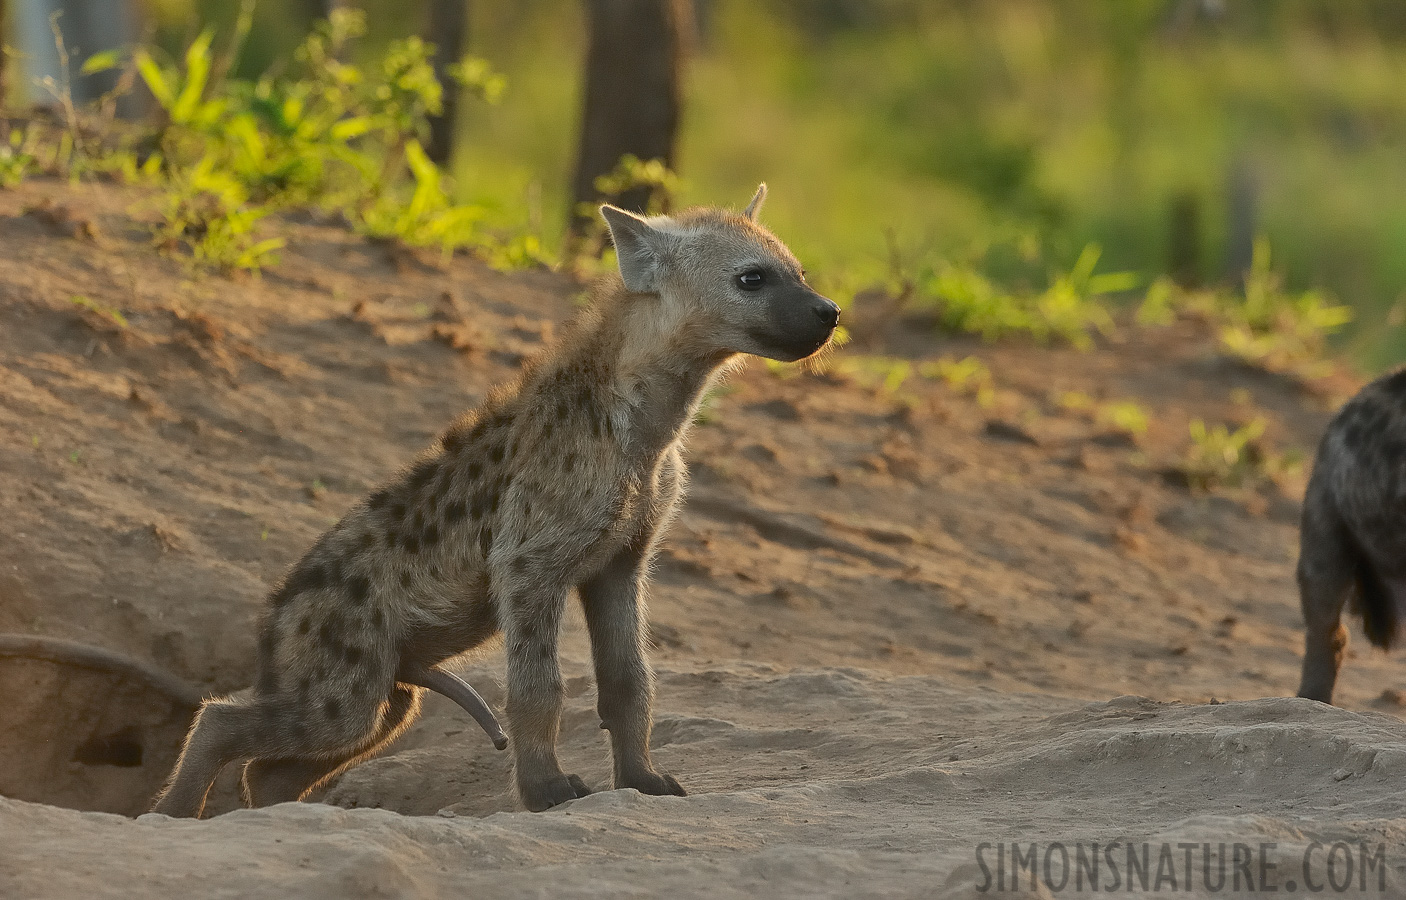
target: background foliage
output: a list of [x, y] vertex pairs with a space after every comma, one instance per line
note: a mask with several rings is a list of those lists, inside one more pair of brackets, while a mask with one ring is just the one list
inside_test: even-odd
[[[979, 293], [984, 280], [1007, 291], [1046, 295], [1096, 247], [1099, 272], [1129, 273], [1141, 290], [1169, 272], [1185, 285], [1236, 284], [1257, 236], [1266, 240], [1284, 290], [1299, 295], [1312, 289], [1355, 310], [1345, 346], [1368, 369], [1382, 367], [1406, 351], [1399, 323], [1406, 301], [1406, 4], [1388, 0], [697, 0], [698, 35], [689, 70], [679, 169], [678, 201], [742, 204], [762, 178], [774, 188], [767, 219], [799, 252], [821, 286], [843, 299], [871, 283], [961, 286]], [[502, 104], [469, 104], [449, 187], [456, 201], [481, 208], [484, 227], [531, 233], [551, 252], [559, 247], [569, 206], [567, 189], [578, 124], [584, 12], [580, 0], [520, 0], [511, 4], [473, 2], [468, 50], [507, 75]], [[307, 31], [307, 2], [260, 2], [235, 75], [251, 81], [292, 54]], [[205, 25], [214, 25], [219, 47], [238, 5], [214, 0], [150, 0], [157, 41], [177, 59]], [[417, 3], [363, 0], [369, 32], [352, 61], [368, 65], [421, 26]]]

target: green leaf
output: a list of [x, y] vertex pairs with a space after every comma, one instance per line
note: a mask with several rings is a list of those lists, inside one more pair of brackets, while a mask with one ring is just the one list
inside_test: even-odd
[[213, 29], [206, 29], [189, 47], [186, 54], [186, 81], [170, 113], [172, 120], [179, 123], [188, 123], [194, 118], [208, 79], [211, 66], [210, 46], [214, 35]]
[[139, 73], [158, 103], [169, 112], [175, 103], [175, 97], [169, 81], [161, 68], [150, 54], [144, 50], [138, 50], [133, 56]]
[[365, 116], [359, 116], [353, 118], [345, 119], [334, 124], [330, 130], [330, 136], [334, 139], [340, 141], [347, 141], [368, 133], [376, 127], [376, 123], [372, 118]]
[[121, 49], [111, 49], [94, 54], [86, 59], [79, 72], [85, 75], [107, 71], [117, 67], [121, 62], [125, 52]]

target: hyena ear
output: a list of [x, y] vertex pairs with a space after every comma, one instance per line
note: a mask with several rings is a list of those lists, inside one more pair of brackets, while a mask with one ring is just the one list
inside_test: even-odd
[[744, 217], [754, 222], [758, 220], [758, 215], [767, 195], [767, 185], [763, 182], [759, 186], [755, 194], [749, 204], [744, 211]]
[[645, 218], [606, 203], [600, 207], [600, 212], [608, 227], [616, 250], [619, 269], [626, 288], [634, 293], [659, 293], [661, 286], [661, 273], [671, 240], [668, 235], [653, 226]]

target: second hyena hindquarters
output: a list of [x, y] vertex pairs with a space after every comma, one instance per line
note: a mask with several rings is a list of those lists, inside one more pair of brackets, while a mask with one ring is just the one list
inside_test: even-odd
[[492, 720], [480, 698], [437, 665], [503, 633], [507, 665], [507, 714], [519, 794], [527, 809], [541, 810], [588, 793], [580, 777], [562, 772], [555, 750], [564, 694], [556, 647], [569, 592], [578, 589], [591, 641], [602, 726], [610, 731], [615, 785], [651, 794], [684, 794], [676, 779], [655, 769], [649, 754], [653, 676], [645, 654], [644, 582], [652, 553], [679, 500], [685, 472], [679, 447], [707, 384], [739, 353], [796, 361], [827, 344], [838, 321], [839, 308], [807, 287], [800, 266], [780, 242], [755, 222], [762, 189], [743, 215], [708, 209], [646, 219], [609, 207], [602, 208], [617, 248], [621, 276], [551, 352], [462, 421], [395, 482], [361, 502], [308, 552], [270, 597], [258, 641], [257, 680], [252, 690], [204, 704], [156, 810], [171, 815], [198, 816], [215, 777], [226, 764], [247, 759], [242, 782], [246, 802], [255, 805], [297, 799], [394, 739], [417, 714], [423, 687], [436, 690]]
[[1303, 506], [1297, 576], [1305, 625], [1305, 654], [1298, 696], [1331, 703], [1336, 679], [1349, 638], [1340, 617], [1350, 598], [1370, 643], [1389, 650], [1398, 635], [1401, 612], [1406, 601], [1406, 369], [1381, 377], [1367, 386], [1334, 417], [1322, 439], [1307, 488]]

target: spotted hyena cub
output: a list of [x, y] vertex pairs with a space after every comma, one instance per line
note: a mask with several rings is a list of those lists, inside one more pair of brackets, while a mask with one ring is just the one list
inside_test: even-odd
[[589, 793], [588, 785], [560, 768], [555, 749], [563, 697], [556, 643], [570, 590], [578, 589], [592, 644], [602, 727], [610, 730], [615, 786], [653, 794], [685, 794], [676, 779], [655, 769], [649, 754], [653, 674], [645, 655], [644, 584], [652, 555], [679, 502], [686, 473], [680, 444], [705, 389], [740, 353], [793, 362], [825, 347], [838, 323], [839, 307], [807, 286], [799, 262], [757, 219], [765, 185], [741, 215], [708, 208], [646, 219], [607, 205], [601, 209], [618, 251], [619, 271], [557, 345], [452, 427], [406, 471], [358, 504], [308, 552], [270, 596], [258, 639], [257, 682], [250, 690], [204, 703], [155, 812], [198, 817], [210, 786], [223, 766], [244, 759], [243, 794], [250, 806], [300, 799], [335, 774], [381, 750], [413, 721], [425, 687], [452, 697], [495, 735], [493, 715], [469, 686], [439, 666], [503, 632], [507, 665], [507, 717], [519, 793], [527, 809], [540, 810]]
[[1349, 635], [1339, 619], [1348, 596], [1353, 597], [1353, 611], [1361, 616], [1365, 633], [1370, 643], [1387, 650], [1398, 636], [1399, 623], [1406, 598], [1406, 370], [1401, 370], [1370, 383], [1335, 416], [1322, 439], [1306, 493], [1302, 517], [1300, 555], [1297, 574], [1306, 629], [1305, 654], [1298, 696], [1330, 702]]

